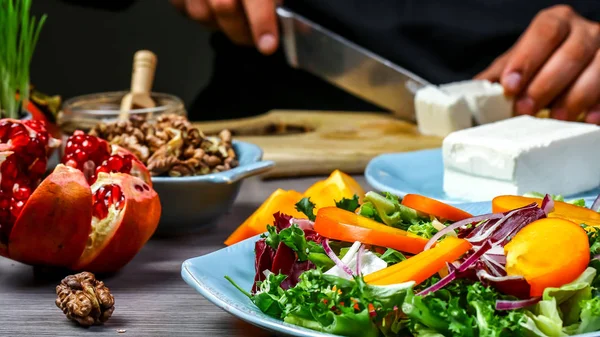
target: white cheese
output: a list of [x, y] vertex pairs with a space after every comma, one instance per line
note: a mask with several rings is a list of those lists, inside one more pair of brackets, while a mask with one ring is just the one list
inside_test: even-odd
[[[387, 267], [387, 263], [370, 251], [365, 250], [361, 257], [361, 269], [360, 271], [361, 275], [365, 276], [383, 269]], [[353, 271], [355, 271], [357, 266], [357, 255], [359, 248], [363, 243], [356, 241], [349, 249], [344, 256], [341, 261]], [[323, 274], [334, 275], [342, 278], [351, 279], [353, 278], [349, 275], [336, 265]]]
[[417, 91], [415, 98], [415, 109], [417, 122], [420, 133], [433, 136], [444, 137], [452, 132], [468, 128], [472, 126], [472, 117], [467, 103], [465, 99], [461, 97], [455, 97], [447, 94], [434, 86], [427, 86]]
[[596, 155], [600, 140], [600, 127], [594, 125], [525, 116], [521, 116], [452, 133], [443, 141], [444, 181], [444, 191], [452, 197], [475, 201], [488, 200], [500, 194], [522, 194], [534, 191], [544, 193], [570, 195], [593, 189], [600, 185], [600, 156]]
[[439, 89], [455, 97], [464, 97], [477, 124], [482, 125], [510, 118], [513, 111], [512, 106], [513, 104], [512, 99], [504, 95], [504, 90], [502, 85], [498, 83], [492, 83], [486, 80], [469, 80], [441, 85]]

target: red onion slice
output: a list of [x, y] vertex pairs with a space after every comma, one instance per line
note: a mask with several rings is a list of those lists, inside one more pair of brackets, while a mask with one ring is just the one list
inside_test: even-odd
[[351, 269], [344, 263], [340, 260], [338, 256], [334, 253], [329, 244], [329, 239], [325, 239], [322, 245], [326, 253], [338, 267], [351, 276], [355, 276], [355, 275]]
[[590, 209], [596, 212], [600, 212], [600, 195], [598, 195], [598, 196], [594, 201]]
[[481, 261], [487, 270], [492, 276], [497, 277], [502, 277], [506, 276], [506, 271], [503, 265], [500, 265], [495, 263], [490, 259], [486, 258], [486, 254], [482, 256], [480, 261]]
[[424, 250], [428, 250], [443, 236], [461, 227], [466, 225], [478, 223], [482, 221], [487, 220], [499, 219], [505, 216], [501, 213], [493, 213], [491, 214], [482, 215], [462, 220], [454, 223], [448, 226], [441, 230], [432, 237], [425, 246]]
[[471, 265], [472, 265], [481, 258], [482, 255], [492, 247], [491, 243], [487, 240], [481, 247], [468, 257], [465, 260], [457, 269], [458, 273], [466, 271]]
[[453, 271], [436, 283], [416, 294], [419, 296], [423, 296], [441, 289], [444, 287], [456, 278], [456, 270], [453, 270]]
[[442, 288], [452, 281], [457, 278], [457, 273], [462, 273], [470, 267], [479, 260], [482, 255], [492, 247], [488, 240], [485, 244], [468, 257], [460, 266], [456, 267], [449, 263], [447, 263], [449, 274], [433, 285], [417, 294], [423, 296], [436, 291]]
[[[501, 233], [496, 233], [496, 231], [514, 216], [519, 214], [528, 210], [533, 210], [537, 209], [537, 203], [533, 203], [525, 207], [513, 210], [507, 213], [503, 218], [498, 221], [492, 226], [486, 229], [486, 231], [468, 239], [471, 244], [481, 242], [491, 237], [492, 235], [497, 236], [502, 236]], [[508, 235], [517, 227], [513, 225], [512, 228], [505, 229], [498, 231]], [[506, 236], [502, 238], [497, 238], [496, 242], [505, 240]], [[517, 229], [520, 230], [520, 228]]]
[[554, 201], [549, 194], [546, 194], [542, 202], [541, 207], [541, 208], [544, 212], [547, 215], [554, 210]]
[[528, 307], [535, 304], [541, 300], [541, 298], [539, 297], [533, 297], [533, 298], [522, 300], [517, 300], [513, 301], [507, 300], [497, 300], [496, 303], [496, 310], [513, 310]]
[[364, 252], [364, 246], [365, 245], [361, 244], [358, 251], [356, 255], [357, 260], [356, 263], [356, 275], [360, 275], [361, 273], [361, 264], [362, 256]]
[[506, 272], [505, 268], [506, 262], [506, 257], [502, 255], [503, 260], [497, 259], [496, 258], [500, 258], [500, 256], [491, 256], [487, 254], [484, 254], [481, 259], [485, 262], [489, 269], [490, 269], [494, 271], [496, 275], [494, 276], [506, 276]]
[[307, 219], [305, 219], [291, 218], [289, 222], [290, 222], [290, 226], [294, 224], [298, 225], [299, 228], [303, 230], [314, 230], [314, 222], [311, 221]]
[[477, 278], [485, 285], [491, 286], [495, 288], [502, 293], [514, 296], [520, 299], [525, 299], [529, 298], [530, 291], [530, 287], [526, 280], [521, 276], [505, 276], [499, 277], [491, 275], [483, 269], [480, 269], [476, 274]]

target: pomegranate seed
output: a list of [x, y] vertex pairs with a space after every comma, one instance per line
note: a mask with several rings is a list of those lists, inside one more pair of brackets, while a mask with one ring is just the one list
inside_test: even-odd
[[123, 166], [123, 161], [121, 157], [116, 155], [109, 157], [103, 164], [103, 166], [107, 166], [111, 173], [112, 172], [120, 172]]
[[31, 173], [39, 175], [43, 175], [46, 171], [47, 165], [46, 159], [42, 159], [36, 158], [34, 162], [29, 166], [29, 169]]
[[14, 180], [18, 174], [18, 170], [17, 165], [15, 161], [16, 159], [14, 155], [10, 155], [3, 163], [1, 173], [2, 171], [2, 180]]
[[26, 200], [30, 197], [31, 193], [31, 189], [26, 186], [22, 186], [21, 188], [18, 184], [14, 184], [15, 188], [13, 192], [13, 195], [16, 200]]
[[94, 194], [93, 197], [93, 213], [96, 218], [102, 219], [106, 217], [111, 206], [114, 206], [118, 211], [124, 207], [124, 196], [119, 185], [113, 184], [101, 186]]
[[16, 220], [20, 214], [24, 205], [24, 201], [20, 200], [18, 201], [14, 200], [17, 201], [13, 203], [10, 209], [12, 217], [13, 216]]
[[26, 120], [28, 121], [24, 121], [23, 124], [28, 126], [35, 131], [40, 132], [45, 132], [46, 128], [45, 122], [40, 120]]
[[27, 133], [18, 133], [11, 137], [12, 143], [14, 147], [22, 147], [27, 146], [30, 141], [30, 138]]
[[8, 140], [8, 131], [13, 123], [5, 120], [4, 119], [1, 123], [0, 121], [0, 140], [4, 143], [6, 143]]
[[0, 200], [0, 209], [8, 209], [10, 206], [11, 201], [10, 198], [3, 198], [1, 199]]
[[104, 185], [103, 187], [102, 185], [96, 192], [94, 196], [94, 199], [104, 199], [106, 194], [107, 190]]
[[120, 187], [117, 185], [113, 185], [112, 188], [111, 193], [112, 191], [112, 203], [115, 204], [119, 202], [122, 198], [123, 196], [121, 192]]
[[43, 122], [34, 120], [24, 121], [18, 121], [0, 120], [0, 141], [10, 148], [14, 153], [0, 163], [0, 242], [4, 243], [13, 226], [14, 222], [21, 212], [27, 200], [31, 196], [32, 192], [39, 184], [46, 170], [48, 150], [48, 144], [50, 137]]
[[103, 141], [96, 137], [87, 135], [80, 131], [76, 131], [67, 141], [67, 145], [65, 149], [65, 155], [62, 163], [73, 161], [77, 164], [72, 166], [84, 171], [85, 167], [84, 164], [88, 161], [92, 161], [94, 169], [91, 174], [86, 174], [84, 173], [89, 182], [92, 183], [96, 180], [96, 172], [110, 172], [110, 170], [97, 170], [110, 156], [110, 146], [107, 142]]
[[46, 152], [45, 145], [44, 141], [43, 143], [39, 138], [33, 138], [27, 145], [26, 149], [26, 153], [28, 156], [41, 157], [45, 156]]
[[93, 206], [93, 216], [99, 219], [101, 219], [105, 218], [108, 214], [108, 207], [102, 202], [95, 202]]
[[86, 161], [88, 157], [88, 154], [85, 152], [79, 149], [77, 149], [74, 153], [75, 159], [78, 163], [82, 163]]

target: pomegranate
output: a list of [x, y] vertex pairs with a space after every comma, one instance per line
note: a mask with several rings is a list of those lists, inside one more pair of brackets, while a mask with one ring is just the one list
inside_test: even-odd
[[6, 245], [13, 226], [34, 189], [38, 186], [46, 170], [47, 160], [53, 149], [59, 147], [60, 141], [50, 137], [43, 124], [34, 120], [23, 121], [11, 119], [1, 119], [0, 124], [0, 254], [6, 255]]
[[86, 241], [91, 229], [92, 213], [92, 194], [82, 172], [76, 169], [62, 165], [58, 165], [54, 172], [45, 179], [35, 190], [25, 205], [10, 234], [9, 245], [9, 257], [24, 263], [44, 265], [69, 266], [76, 262], [84, 249]]
[[104, 272], [119, 269], [131, 260], [142, 246], [135, 243], [146, 243], [154, 232], [158, 224], [161, 210], [161, 206], [156, 192], [141, 180], [128, 174], [116, 173], [111, 174], [100, 172], [95, 183], [91, 187], [93, 194], [92, 229], [84, 251], [74, 268], [78, 270], [93, 270], [97, 272]]
[[98, 138], [77, 132], [67, 140], [63, 163], [57, 166], [51, 174], [43, 180], [49, 154], [59, 145], [59, 141], [49, 136], [43, 123], [34, 121], [5, 120], [0, 120], [0, 255], [26, 263], [59, 266], [96, 272], [111, 272], [119, 269], [129, 262], [153, 234], [158, 224], [161, 208], [158, 196], [152, 188], [149, 172], [143, 164], [128, 151]]
[[105, 172], [109, 173], [114, 172], [128, 173], [138, 177], [151, 186], [152, 186], [150, 173], [143, 163], [127, 150], [117, 145], [110, 144], [104, 140], [91, 135], [87, 135], [82, 131], [76, 131], [67, 141], [62, 162], [67, 165], [79, 169], [84, 172], [90, 183], [94, 183], [99, 172]]

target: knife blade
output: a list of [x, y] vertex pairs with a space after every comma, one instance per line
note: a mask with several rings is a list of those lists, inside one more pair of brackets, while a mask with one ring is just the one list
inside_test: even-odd
[[282, 44], [287, 61], [290, 66], [307, 71], [331, 83], [356, 96], [390, 111], [397, 117], [404, 120], [415, 122], [414, 99], [416, 91], [430, 83], [415, 74], [365, 49], [311, 21], [283, 7], [278, 7], [277, 14], [281, 25], [282, 35]]

